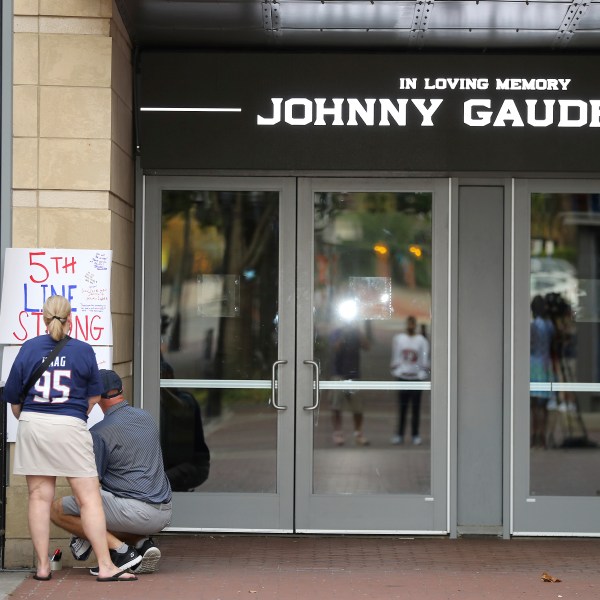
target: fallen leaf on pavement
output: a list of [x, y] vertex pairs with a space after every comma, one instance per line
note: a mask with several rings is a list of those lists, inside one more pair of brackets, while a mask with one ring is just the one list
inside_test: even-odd
[[541, 577], [542, 581], [547, 582], [555, 583], [557, 582], [561, 582], [561, 579], [555, 577], [551, 575], [546, 572], [544, 572]]

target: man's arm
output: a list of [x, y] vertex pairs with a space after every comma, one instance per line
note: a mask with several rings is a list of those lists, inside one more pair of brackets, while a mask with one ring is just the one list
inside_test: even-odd
[[95, 404], [96, 404], [101, 400], [101, 396], [97, 394], [97, 396], [90, 397], [88, 400], [88, 407], [87, 414], [89, 415]]

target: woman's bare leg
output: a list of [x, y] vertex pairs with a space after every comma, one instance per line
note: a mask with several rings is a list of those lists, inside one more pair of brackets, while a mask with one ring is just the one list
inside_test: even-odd
[[37, 559], [37, 577], [47, 577], [50, 573], [49, 550], [50, 518], [50, 512], [55, 490], [55, 476], [27, 475], [26, 479], [28, 487], [29, 502], [28, 507], [28, 520], [30, 533]]
[[[94, 477], [70, 477], [68, 481], [80, 507], [81, 522], [86, 539], [90, 542], [98, 560], [99, 570], [99, 577], [109, 577], [116, 574], [120, 570], [112, 563], [107, 542], [107, 532], [98, 479]], [[130, 578], [135, 579], [135, 575], [123, 574], [122, 579]]]

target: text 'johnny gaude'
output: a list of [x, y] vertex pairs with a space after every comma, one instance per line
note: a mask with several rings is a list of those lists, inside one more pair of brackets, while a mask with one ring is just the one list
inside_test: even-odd
[[[258, 126], [272, 126], [282, 123], [293, 126], [357, 126], [362, 125], [371, 127], [404, 126], [408, 124], [424, 127], [434, 127], [445, 98], [352, 98], [296, 97], [292, 98], [274, 97], [269, 99], [271, 106], [255, 118]], [[547, 127], [551, 126], [572, 128], [583, 127], [600, 127], [600, 100], [575, 98], [529, 98], [522, 93], [512, 98], [471, 98], [463, 101], [462, 120], [465, 125], [472, 127]], [[509, 78], [492, 80], [485, 78], [425, 78], [421, 81], [416, 78], [399, 78], [399, 90], [422, 90], [447, 91], [491, 90], [518, 92], [567, 92], [571, 79], [563, 78], [545, 78], [529, 79]]]

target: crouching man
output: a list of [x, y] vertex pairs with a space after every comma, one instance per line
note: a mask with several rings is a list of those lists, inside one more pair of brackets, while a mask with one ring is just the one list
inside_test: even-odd
[[[95, 456], [107, 528], [107, 538], [112, 562], [121, 569], [130, 569], [137, 574], [155, 572], [162, 554], [150, 536], [159, 532], [170, 523], [172, 512], [170, 483], [165, 473], [158, 427], [151, 415], [145, 411], [130, 406], [123, 396], [122, 381], [113, 370], [100, 370], [103, 391], [99, 404], [105, 417], [90, 429], [93, 439]], [[51, 519], [53, 523], [74, 535], [69, 545], [76, 560], [86, 560], [91, 552], [91, 545], [84, 537], [79, 507], [74, 496], [66, 496], [53, 501]], [[95, 568], [91, 568], [90, 573], [95, 575]]]

